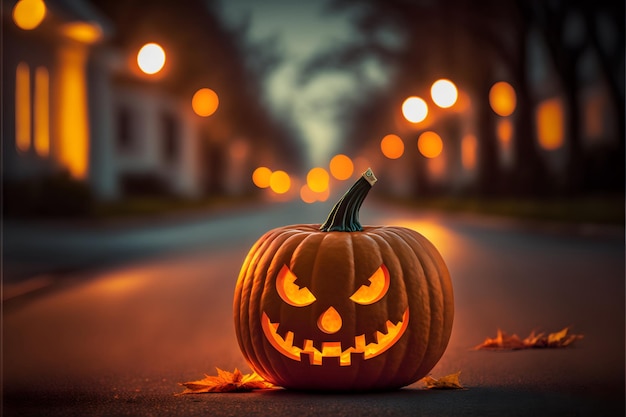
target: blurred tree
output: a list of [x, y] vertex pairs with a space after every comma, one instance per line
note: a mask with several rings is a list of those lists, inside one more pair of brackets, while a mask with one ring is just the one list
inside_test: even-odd
[[[525, 10], [530, 20], [541, 30], [562, 85], [566, 99], [567, 127], [569, 148], [567, 170], [567, 192], [574, 193], [600, 188], [616, 191], [624, 188], [624, 162], [625, 118], [624, 95], [624, 63], [625, 37], [624, 2], [601, 0], [560, 0], [548, 2], [537, 0], [529, 1], [521, 0], [517, 2], [521, 9]], [[591, 166], [585, 159], [580, 136], [583, 130], [580, 103], [580, 95], [584, 82], [580, 69], [584, 54], [590, 49], [598, 62], [602, 80], [608, 85], [608, 91], [613, 109], [617, 118], [617, 140], [613, 149], [603, 153], [601, 162]]]
[[[392, 126], [392, 116], [379, 111], [382, 102], [391, 110], [405, 97], [407, 91], [423, 89], [423, 83], [444, 76], [450, 77], [464, 87], [473, 98], [479, 142], [477, 189], [484, 195], [511, 193], [518, 195], [544, 194], [553, 190], [542, 159], [538, 153], [533, 111], [535, 105], [528, 79], [527, 39], [532, 28], [537, 27], [545, 34], [554, 58], [560, 63], [556, 67], [559, 76], [565, 79], [570, 96], [570, 107], [575, 107], [579, 85], [572, 81], [577, 68], [578, 47], [566, 47], [562, 34], [564, 17], [573, 7], [584, 11], [590, 31], [598, 21], [598, 11], [613, 3], [603, 0], [598, 3], [581, 0], [548, 2], [543, 1], [451, 0], [444, 1], [374, 0], [364, 2], [353, 0], [330, 0], [329, 11], [348, 13], [359, 36], [357, 40], [335, 45], [311, 60], [303, 72], [303, 81], [320, 71], [336, 68], [349, 69], [358, 74], [372, 58], [390, 70], [391, 78], [385, 89], [377, 92], [380, 100], [361, 101], [351, 118], [346, 118], [349, 135], [356, 144], [365, 137], [364, 133], [383, 133], [385, 126]], [[504, 77], [514, 86], [517, 96], [517, 105], [514, 115], [514, 147], [512, 169], [505, 169], [499, 164], [494, 124], [496, 119], [488, 106], [487, 95], [491, 85]], [[623, 79], [623, 3], [609, 9], [613, 19], [621, 20], [620, 42], [608, 51], [599, 51], [601, 62], [612, 89], [614, 106], [620, 118], [620, 152], [615, 154], [623, 158], [624, 96], [618, 85]], [[572, 145], [570, 175], [580, 172], [580, 119], [578, 109], [569, 109], [570, 130], [574, 136], [567, 139]], [[586, 40], [602, 50], [602, 43], [597, 33]], [[620, 174], [616, 176], [623, 185], [623, 159]], [[571, 182], [573, 189], [581, 186]]]

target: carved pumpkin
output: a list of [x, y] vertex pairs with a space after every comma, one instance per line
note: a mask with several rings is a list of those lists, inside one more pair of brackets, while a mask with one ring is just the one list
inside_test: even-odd
[[399, 388], [410, 384], [425, 376], [442, 356], [450, 336], [454, 310], [452, 287], [447, 267], [437, 250], [424, 236], [413, 230], [401, 227], [362, 227], [358, 219], [359, 208], [376, 179], [369, 168], [335, 206], [324, 224], [286, 226], [269, 231], [254, 244], [243, 264], [236, 287], [234, 301], [235, 330], [242, 353], [252, 369], [268, 381], [285, 388], [313, 390], [378, 390]]

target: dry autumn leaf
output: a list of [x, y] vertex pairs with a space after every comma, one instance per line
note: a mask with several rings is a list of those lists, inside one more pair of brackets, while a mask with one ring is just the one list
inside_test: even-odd
[[460, 371], [455, 373], [436, 379], [429, 376], [424, 377], [421, 381], [425, 382], [425, 388], [430, 389], [461, 389], [465, 388], [461, 385], [459, 377], [460, 375]]
[[243, 374], [236, 368], [233, 373], [217, 368], [217, 376], [211, 376], [205, 374], [205, 378], [201, 380], [188, 382], [179, 384], [186, 388], [183, 392], [177, 395], [202, 393], [225, 392], [248, 392], [257, 389], [273, 388], [272, 384], [266, 381], [256, 373], [248, 374]]
[[509, 335], [499, 329], [495, 338], [486, 338], [483, 343], [475, 347], [475, 349], [500, 350], [514, 350], [534, 348], [552, 348], [565, 347], [570, 345], [577, 340], [582, 339], [584, 335], [578, 334], [573, 334], [569, 333], [569, 326], [559, 331], [547, 334], [532, 331], [528, 337], [522, 339], [515, 334]]

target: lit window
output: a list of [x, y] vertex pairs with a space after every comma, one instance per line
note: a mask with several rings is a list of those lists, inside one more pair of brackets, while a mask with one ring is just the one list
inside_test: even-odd
[[29, 150], [31, 146], [31, 108], [30, 85], [30, 71], [29, 66], [22, 62], [18, 64], [16, 71], [15, 109], [15, 138], [17, 151], [24, 152]]
[[537, 135], [540, 146], [546, 150], [554, 150], [559, 148], [563, 145], [564, 137], [564, 123], [563, 106], [560, 98], [546, 100], [539, 105], [536, 112]]
[[38, 155], [46, 158], [49, 154], [50, 143], [49, 124], [49, 77], [48, 70], [44, 67], [37, 67], [35, 74], [34, 117], [35, 118], [34, 131], [34, 146]]
[[477, 145], [477, 140], [475, 136], [471, 134], [467, 134], [469, 135], [464, 136], [461, 143], [461, 150], [462, 164], [465, 169], [468, 170], [474, 169], [476, 165]]

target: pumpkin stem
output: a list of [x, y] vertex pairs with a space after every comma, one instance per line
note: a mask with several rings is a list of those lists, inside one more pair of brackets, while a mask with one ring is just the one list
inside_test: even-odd
[[362, 175], [334, 206], [325, 222], [319, 229], [324, 232], [333, 231], [351, 232], [358, 231], [362, 231], [363, 228], [359, 221], [359, 210], [366, 196], [371, 188], [377, 180], [371, 168], [368, 168]]

